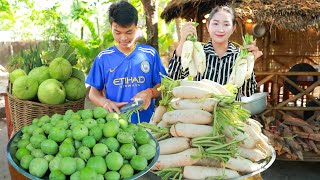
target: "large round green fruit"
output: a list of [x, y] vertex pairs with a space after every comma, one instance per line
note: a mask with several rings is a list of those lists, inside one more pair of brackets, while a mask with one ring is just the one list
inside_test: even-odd
[[38, 83], [36, 79], [31, 78], [27, 76], [21, 76], [14, 81], [12, 88], [12, 94], [19, 99], [26, 100], [30, 100], [34, 98], [37, 94], [38, 88]]
[[48, 104], [60, 104], [64, 103], [66, 95], [65, 90], [65, 89], [62, 83], [55, 79], [48, 79], [46, 80], [40, 84], [38, 91], [38, 98], [41, 103]]
[[65, 81], [70, 78], [70, 77], [72, 73], [72, 66], [69, 61], [61, 57], [60, 57], [53, 59], [49, 66], [49, 70], [51, 77], [57, 80], [61, 81]]
[[73, 101], [78, 100], [84, 97], [86, 93], [86, 88], [84, 82], [82, 82], [77, 78], [70, 77], [66, 82], [65, 80], [64, 85], [66, 93], [66, 98], [69, 100]]
[[14, 83], [14, 81], [19, 77], [28, 75], [21, 69], [16, 69], [9, 74], [9, 79], [12, 84]]
[[49, 71], [49, 67], [47, 66], [43, 66], [34, 68], [29, 72], [28, 76], [34, 78], [35, 80], [36, 78], [39, 84], [40, 84], [44, 81], [51, 78]]

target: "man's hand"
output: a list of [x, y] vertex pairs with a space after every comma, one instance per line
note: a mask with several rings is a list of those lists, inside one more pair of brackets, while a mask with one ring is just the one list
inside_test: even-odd
[[120, 114], [121, 112], [120, 113], [120, 108], [125, 105], [129, 103], [125, 102], [115, 102], [108, 99], [105, 99], [105, 104], [104, 102], [103, 108], [104, 108], [110, 112], [116, 112]]
[[134, 96], [131, 100], [133, 100], [139, 98], [143, 100], [143, 104], [142, 105], [145, 111], [149, 106], [150, 106], [152, 98], [152, 94], [151, 89], [147, 89], [142, 91], [141, 91]]

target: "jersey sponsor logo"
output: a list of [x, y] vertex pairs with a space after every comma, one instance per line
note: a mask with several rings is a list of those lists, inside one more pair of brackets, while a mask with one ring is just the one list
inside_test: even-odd
[[139, 85], [145, 82], [145, 77], [143, 76], [139, 76], [137, 77], [129, 77], [117, 78], [113, 80], [113, 84], [116, 86], [127, 87], [132, 87], [141, 86]]
[[141, 70], [145, 73], [148, 73], [150, 70], [150, 63], [148, 61], [144, 60], [145, 61], [142, 61], [140, 66]]

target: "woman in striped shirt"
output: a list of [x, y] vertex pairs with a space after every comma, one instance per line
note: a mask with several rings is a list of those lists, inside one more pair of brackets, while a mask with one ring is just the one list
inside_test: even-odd
[[[234, 63], [237, 57], [240, 53], [240, 49], [234, 45], [229, 41], [229, 37], [231, 36], [235, 29], [236, 20], [235, 15], [231, 8], [224, 6], [218, 6], [211, 11], [207, 24], [208, 31], [211, 39], [208, 43], [204, 45], [204, 51], [206, 55], [206, 69], [203, 75], [198, 74], [195, 78], [199, 81], [202, 79], [208, 79], [219, 83], [223, 85], [226, 84], [231, 74]], [[181, 38], [178, 46], [175, 51], [173, 56], [169, 63], [169, 68], [168, 73], [171, 78], [175, 79], [183, 79], [189, 75], [189, 69], [183, 70], [181, 64], [181, 55], [183, 44], [186, 40], [188, 35], [196, 34], [196, 30], [192, 22], [187, 22], [183, 27], [181, 33]], [[237, 100], [240, 100], [240, 96], [251, 96], [254, 92], [256, 88], [256, 84], [255, 75], [253, 74], [251, 78], [245, 81], [243, 85], [238, 91]], [[263, 54], [254, 43], [245, 47], [254, 54], [255, 59], [259, 58]]]

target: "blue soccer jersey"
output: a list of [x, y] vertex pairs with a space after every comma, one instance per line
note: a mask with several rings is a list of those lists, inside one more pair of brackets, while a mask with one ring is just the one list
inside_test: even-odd
[[[105, 92], [106, 98], [116, 102], [131, 102], [133, 97], [139, 92], [152, 87], [161, 82], [161, 78], [160, 73], [166, 75], [165, 69], [156, 50], [150, 46], [141, 44], [137, 44], [135, 50], [128, 56], [121, 52], [114, 46], [111, 47], [99, 53], [95, 59], [91, 69], [85, 82], [100, 91], [105, 88]], [[153, 112], [154, 112], [154, 101], [151, 101], [151, 104], [147, 110], [139, 111], [140, 122], [149, 122]], [[137, 113], [134, 113], [131, 118], [131, 123], [137, 123], [138, 121]]]

